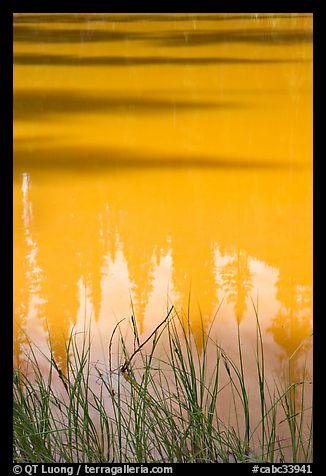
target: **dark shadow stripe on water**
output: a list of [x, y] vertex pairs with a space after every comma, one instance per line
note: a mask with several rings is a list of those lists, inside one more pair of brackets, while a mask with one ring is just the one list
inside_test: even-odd
[[310, 14], [283, 14], [285, 15], [273, 14], [269, 15], [263, 14], [225, 14], [194, 14], [190, 13], [186, 14], [125, 14], [77, 14], [73, 14], [29, 15], [15, 15], [14, 20], [15, 23], [37, 23], [41, 22], [48, 23], [69, 23], [100, 22], [138, 22], [149, 21], [166, 22], [189, 21], [216, 21], [253, 20], [277, 19], [279, 20], [284, 19], [311, 18]]
[[178, 155], [172, 156], [161, 156], [158, 154], [152, 155], [145, 152], [133, 152], [121, 149], [76, 147], [57, 147], [41, 148], [34, 147], [30, 149], [23, 147], [14, 147], [14, 166], [16, 170], [30, 171], [35, 170], [52, 170], [73, 171], [76, 173], [83, 173], [96, 172], [100, 170], [108, 170], [111, 168], [162, 168], [166, 167], [171, 168], [190, 168], [194, 167], [205, 168], [213, 168], [231, 170], [279, 170], [302, 169], [309, 168], [309, 164], [291, 164], [287, 161], [269, 160], [264, 159], [253, 161], [249, 159], [235, 159], [224, 157], [215, 156], [207, 157], [200, 155], [190, 157]]
[[56, 92], [48, 90], [38, 91], [23, 90], [14, 93], [14, 119], [19, 120], [26, 120], [46, 116], [65, 114], [96, 113], [143, 113], [158, 114], [166, 112], [176, 112], [207, 109], [223, 110], [248, 107], [245, 103], [240, 102], [214, 101], [202, 101], [182, 100], [170, 98], [138, 97], [116, 93], [111, 96], [105, 95], [91, 96], [78, 94], [74, 91]]
[[196, 29], [187, 31], [183, 30], [158, 32], [154, 31], [148, 32], [141, 32], [105, 30], [85, 28], [73, 29], [53, 28], [49, 29], [41, 28], [34, 28], [26, 26], [16, 25], [14, 28], [14, 42], [41, 43], [63, 43], [133, 41], [137, 41], [142, 40], [149, 41], [157, 45], [169, 46], [173, 47], [178, 46], [186, 46], [203, 45], [221, 43], [243, 43], [248, 44], [252, 43], [273, 45], [288, 44], [293, 44], [312, 41], [312, 30], [304, 29], [283, 29], [275, 28], [253, 29], [245, 28], [241, 29], [205, 30]]
[[155, 56], [137, 57], [115, 56], [93, 56], [89, 57], [73, 55], [51, 55], [24, 53], [14, 54], [13, 62], [18, 65], [53, 66], [123, 66], [128, 67], [139, 66], [164, 65], [168, 66], [197, 65], [212, 65], [225, 64], [229, 65], [246, 64], [274, 64], [311, 62], [311, 60], [291, 58], [247, 58], [225, 57], [179, 57]]
[[194, 31], [171, 33], [164, 35], [157, 34], [153, 40], [160, 46], [174, 47], [189, 46], [187, 47], [214, 44], [229, 43], [259, 44], [273, 46], [298, 44], [299, 43], [311, 43], [313, 38], [312, 30], [298, 29], [292, 30], [271, 28], [269, 29], [250, 29], [226, 30], [203, 32], [198, 32]]
[[124, 32], [109, 30], [89, 29], [87, 25], [85, 28], [73, 29], [53, 28], [49, 29], [34, 27], [15, 25], [13, 31], [13, 37], [15, 42], [42, 43], [58, 43], [103, 42], [109, 41], [108, 42], [132, 40], [147, 39], [148, 34], [140, 32]]

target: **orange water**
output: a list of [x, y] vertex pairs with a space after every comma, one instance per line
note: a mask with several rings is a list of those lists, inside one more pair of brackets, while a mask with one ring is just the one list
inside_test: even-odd
[[64, 360], [65, 341], [73, 326], [82, 330], [86, 318], [92, 321], [94, 359], [105, 361], [110, 334], [117, 320], [131, 315], [131, 300], [143, 340], [163, 318], [170, 304], [189, 317], [194, 334], [200, 346], [201, 317], [206, 330], [218, 309], [212, 331], [218, 342], [235, 356], [238, 324], [249, 361], [248, 382], [257, 380], [254, 359], [256, 321], [251, 299], [258, 303], [260, 320], [266, 351], [267, 372], [285, 379], [288, 360], [302, 342], [302, 346], [291, 359], [293, 382], [300, 378], [306, 357], [311, 371], [312, 291], [312, 15], [272, 16], [179, 15], [143, 16], [137, 19], [132, 15], [17, 15], [14, 29], [14, 363], [22, 362], [28, 335], [44, 350], [50, 334], [57, 361]]

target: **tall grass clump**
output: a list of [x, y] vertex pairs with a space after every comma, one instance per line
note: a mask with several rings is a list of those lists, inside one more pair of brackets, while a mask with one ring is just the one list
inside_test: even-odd
[[[51, 349], [47, 357], [47, 372], [41, 371], [39, 349], [30, 344], [27, 355], [27, 369], [14, 369], [13, 394], [14, 462], [89, 462], [96, 463], [119, 462], [277, 462], [310, 462], [312, 458], [312, 424], [307, 422], [304, 412], [312, 410], [305, 401], [305, 386], [309, 384], [304, 371], [301, 381], [284, 383], [275, 382], [272, 392], [265, 376], [264, 348], [256, 307], [257, 329], [256, 355], [257, 389], [260, 405], [260, 418], [252, 418], [240, 332], [238, 327], [238, 357], [235, 362], [214, 340], [211, 334], [212, 327], [205, 333], [203, 326], [200, 345], [196, 343], [191, 331], [190, 323], [178, 316], [172, 306], [163, 322], [141, 344], [135, 320], [131, 320], [134, 337], [133, 350], [129, 349], [121, 329], [121, 322], [116, 325], [110, 339], [107, 367], [92, 362], [90, 332], [76, 334], [72, 331], [66, 346], [66, 361], [64, 366], [58, 364]], [[231, 417], [225, 418], [221, 411], [221, 401], [229, 400]]]

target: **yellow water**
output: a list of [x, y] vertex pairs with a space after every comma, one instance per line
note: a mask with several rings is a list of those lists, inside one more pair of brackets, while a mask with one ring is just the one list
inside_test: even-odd
[[50, 334], [57, 360], [64, 360], [65, 340], [73, 326], [82, 330], [86, 318], [92, 320], [94, 359], [106, 359], [109, 336], [117, 320], [131, 315], [131, 300], [142, 338], [146, 337], [164, 317], [171, 302], [181, 313], [190, 314], [191, 327], [200, 346], [201, 316], [206, 330], [218, 309], [212, 332], [223, 347], [236, 355], [237, 324], [240, 328], [244, 347], [252, 362], [247, 379], [255, 381], [254, 354], [256, 323], [251, 298], [258, 304], [269, 375], [284, 375], [288, 357], [304, 342], [292, 360], [294, 379], [300, 377], [306, 356], [311, 368], [312, 288], [312, 16], [308, 14], [278, 15], [186, 15], [144, 15], [136, 20], [134, 15], [16, 15], [14, 28], [14, 363], [22, 361], [28, 335], [44, 350]]

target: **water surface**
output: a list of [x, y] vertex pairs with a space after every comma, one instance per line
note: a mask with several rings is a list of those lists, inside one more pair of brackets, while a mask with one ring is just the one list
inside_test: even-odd
[[14, 24], [14, 363], [23, 363], [28, 335], [44, 350], [50, 337], [58, 362], [65, 363], [65, 340], [73, 327], [82, 331], [86, 318], [92, 320], [93, 358], [105, 363], [110, 335], [117, 321], [134, 313], [143, 340], [165, 316], [171, 302], [185, 317], [189, 313], [192, 330], [200, 348], [201, 321], [207, 330], [215, 317], [212, 333], [218, 342], [236, 357], [238, 325], [248, 360], [247, 376], [249, 384], [257, 379], [254, 356], [256, 321], [251, 299], [257, 304], [265, 346], [268, 375], [287, 379], [288, 360], [301, 344], [293, 358], [291, 378], [297, 382], [306, 364], [311, 369], [312, 296], [312, 16], [307, 14], [275, 15], [212, 14], [208, 15], [95, 14], [18, 14]]

